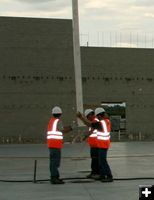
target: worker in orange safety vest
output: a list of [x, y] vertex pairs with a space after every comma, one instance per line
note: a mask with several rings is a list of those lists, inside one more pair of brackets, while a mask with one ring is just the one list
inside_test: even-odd
[[99, 166], [98, 151], [97, 136], [97, 130], [92, 127], [92, 124], [94, 124], [99, 121], [96, 117], [94, 111], [91, 109], [86, 109], [84, 113], [84, 115], [79, 112], [78, 111], [77, 115], [82, 122], [86, 124], [89, 128], [89, 135], [88, 140], [87, 140], [90, 147], [91, 164], [91, 172], [88, 176], [87, 174], [87, 178], [91, 178], [96, 179], [94, 178], [99, 177]]
[[52, 116], [48, 124], [47, 137], [47, 142], [49, 150], [50, 158], [50, 180], [51, 184], [64, 184], [64, 182], [63, 180], [58, 177], [60, 177], [58, 169], [60, 167], [61, 153], [61, 149], [63, 145], [63, 133], [71, 132], [72, 128], [71, 126], [65, 127], [63, 127], [61, 120], [62, 110], [60, 107], [56, 106], [52, 108]]
[[113, 178], [111, 170], [109, 165], [107, 161], [107, 153], [110, 146], [110, 140], [111, 124], [109, 119], [105, 114], [105, 110], [101, 107], [99, 107], [95, 109], [95, 114], [96, 116], [99, 120], [99, 125], [97, 128], [97, 139], [99, 151], [98, 155], [99, 157], [100, 176], [99, 179], [103, 182], [112, 182], [113, 180]]

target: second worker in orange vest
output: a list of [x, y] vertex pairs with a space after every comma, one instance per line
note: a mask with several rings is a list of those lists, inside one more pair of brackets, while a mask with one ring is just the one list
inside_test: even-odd
[[112, 182], [113, 180], [113, 178], [111, 170], [109, 165], [107, 161], [107, 153], [110, 146], [110, 136], [111, 126], [110, 121], [105, 115], [105, 110], [101, 107], [95, 109], [95, 114], [96, 116], [99, 120], [99, 126], [97, 128], [97, 137], [99, 152], [98, 154], [99, 158], [100, 176], [99, 180], [100, 179], [103, 182]]
[[94, 111], [91, 109], [86, 109], [84, 113], [84, 115], [79, 112], [77, 114], [81, 121], [89, 127], [89, 132], [88, 143], [90, 147], [91, 164], [91, 172], [87, 177], [87, 178], [91, 178], [96, 179], [94, 178], [99, 177], [100, 172], [99, 167], [99, 160], [98, 153], [99, 151], [97, 141], [97, 130], [93, 128], [93, 124], [94, 124], [100, 121], [96, 118]]

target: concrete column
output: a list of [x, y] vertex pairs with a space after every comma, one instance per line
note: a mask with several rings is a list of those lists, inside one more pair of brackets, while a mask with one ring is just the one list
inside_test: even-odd
[[[77, 111], [83, 112], [83, 100], [82, 87], [82, 83], [81, 66], [81, 62], [80, 49], [79, 32], [79, 26], [78, 9], [78, 0], [72, 0], [72, 4], [73, 22], [73, 40], [74, 56], [74, 60], [75, 78], [76, 96], [76, 107]], [[80, 126], [82, 124], [78, 119], [78, 125]]]

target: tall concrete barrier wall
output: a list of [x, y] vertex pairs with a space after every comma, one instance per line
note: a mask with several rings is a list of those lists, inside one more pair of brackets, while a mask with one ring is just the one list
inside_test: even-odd
[[72, 20], [54, 19], [40, 19], [24, 18], [4, 17], [0, 17], [0, 133], [1, 139], [13, 136], [15, 137], [44, 139], [49, 119], [50, 119], [52, 107], [56, 105], [62, 106], [63, 112], [65, 117], [63, 120], [66, 125], [70, 123], [74, 116], [75, 96], [73, 57], [72, 30]]
[[[61, 19], [42, 19], [7, 17], [0, 17], [0, 142], [7, 142], [24, 141], [30, 142], [34, 140], [40, 142], [45, 141], [47, 125], [51, 115], [51, 110], [53, 106], [58, 105], [62, 107], [63, 111], [63, 123], [66, 125], [71, 124], [76, 118], [75, 88], [73, 54], [72, 21]], [[95, 47], [81, 47], [82, 78], [83, 84], [83, 97], [84, 107], [93, 106], [100, 106], [101, 102], [126, 102], [126, 130], [129, 135], [136, 135], [142, 139], [152, 139], [154, 136], [154, 125], [153, 121], [154, 109], [154, 49], [115, 48]]]
[[82, 60], [83, 80], [83, 84], [84, 102], [87, 104], [98, 104], [102, 102], [126, 102], [126, 129], [129, 134], [145, 135], [146, 138], [154, 138], [154, 124], [153, 122], [154, 108], [154, 49], [144, 49], [122, 48], [86, 48], [82, 47]]

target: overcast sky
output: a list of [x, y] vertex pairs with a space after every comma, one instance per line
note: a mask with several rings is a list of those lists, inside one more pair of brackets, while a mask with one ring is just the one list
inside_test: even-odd
[[[94, 42], [98, 45], [103, 45], [103, 43], [108, 42], [108, 46], [112, 46], [116, 43], [125, 43], [129, 45], [136, 46], [142, 41], [145, 47], [151, 43], [151, 47], [154, 47], [154, 0], [78, 0], [79, 4], [79, 13], [80, 25], [81, 41], [83, 44], [86, 40], [90, 43]], [[72, 0], [0, 0], [0, 16], [11, 16], [34, 17], [59, 18], [72, 18], [72, 14], [71, 5]]]

